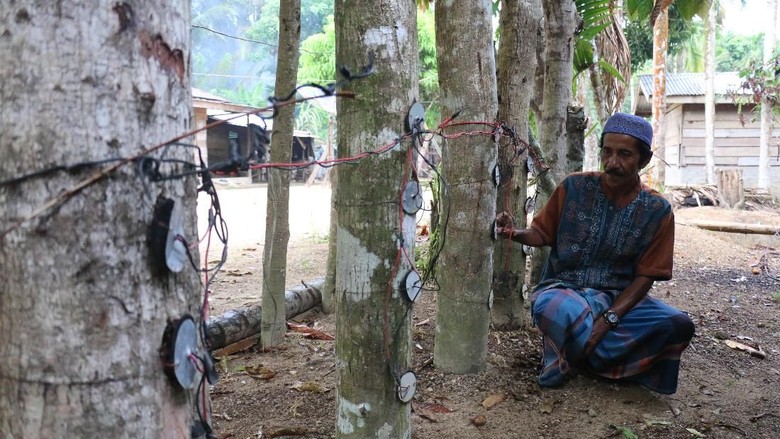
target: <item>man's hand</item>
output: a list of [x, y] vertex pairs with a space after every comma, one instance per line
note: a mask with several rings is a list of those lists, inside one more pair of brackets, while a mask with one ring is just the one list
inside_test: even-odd
[[595, 318], [591, 334], [586, 343], [584, 347], [584, 355], [589, 355], [602, 340], [611, 327], [601, 315], [595, 316], [595, 317]]
[[503, 212], [498, 213], [496, 217], [496, 224], [499, 229], [503, 228], [507, 228], [507, 225], [510, 230], [513, 226], [513, 219], [511, 215], [505, 211], [501, 211]]

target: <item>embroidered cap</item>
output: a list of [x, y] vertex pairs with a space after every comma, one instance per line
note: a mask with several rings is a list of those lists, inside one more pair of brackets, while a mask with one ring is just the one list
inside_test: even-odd
[[633, 137], [644, 143], [644, 146], [649, 152], [652, 144], [653, 131], [649, 122], [642, 118], [634, 115], [623, 113], [615, 113], [607, 121], [602, 132], [602, 141], [605, 134], [610, 133], [625, 134]]

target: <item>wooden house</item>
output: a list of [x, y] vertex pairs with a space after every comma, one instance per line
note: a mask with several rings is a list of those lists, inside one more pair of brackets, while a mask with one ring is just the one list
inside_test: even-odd
[[[705, 156], [705, 79], [703, 73], [667, 74], [666, 93], [666, 112], [665, 159], [667, 163], [665, 185], [690, 185], [706, 183]], [[742, 106], [742, 119], [731, 94], [746, 93], [741, 88], [741, 80], [736, 72], [716, 73], [715, 85], [714, 157], [716, 169], [740, 169], [745, 187], [756, 187], [758, 179], [758, 168], [760, 128], [758, 117], [753, 111], [754, 105]], [[650, 117], [653, 87], [652, 75], [640, 75], [635, 94], [633, 112], [639, 116]], [[770, 142], [770, 180], [773, 186], [780, 186], [780, 128], [774, 128]]]
[[[200, 128], [221, 120], [225, 122], [200, 132], [196, 136], [196, 143], [199, 147], [206, 163], [218, 175], [252, 178], [252, 170], [235, 170], [233, 163], [235, 156], [245, 161], [250, 160], [256, 163], [264, 163], [269, 161], [268, 143], [273, 125], [273, 120], [265, 120], [253, 114], [258, 108], [230, 102], [226, 99], [193, 87], [193, 106], [196, 127]], [[292, 163], [307, 162], [314, 160], [313, 135], [306, 131], [294, 130], [292, 149]], [[305, 169], [293, 172], [293, 180], [303, 181], [308, 174]], [[265, 180], [266, 172], [255, 171], [255, 180]]]

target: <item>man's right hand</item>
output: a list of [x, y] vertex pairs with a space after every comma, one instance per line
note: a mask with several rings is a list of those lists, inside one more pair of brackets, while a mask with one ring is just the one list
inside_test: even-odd
[[498, 228], [503, 228], [508, 226], [509, 228], [513, 227], [513, 218], [507, 211], [503, 211], [496, 215], [496, 224]]

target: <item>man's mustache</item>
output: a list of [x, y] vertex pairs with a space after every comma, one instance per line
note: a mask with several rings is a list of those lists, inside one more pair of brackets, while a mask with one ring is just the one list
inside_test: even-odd
[[609, 168], [605, 170], [605, 173], [610, 175], [617, 176], [623, 176], [624, 174], [619, 169], [615, 168]]

